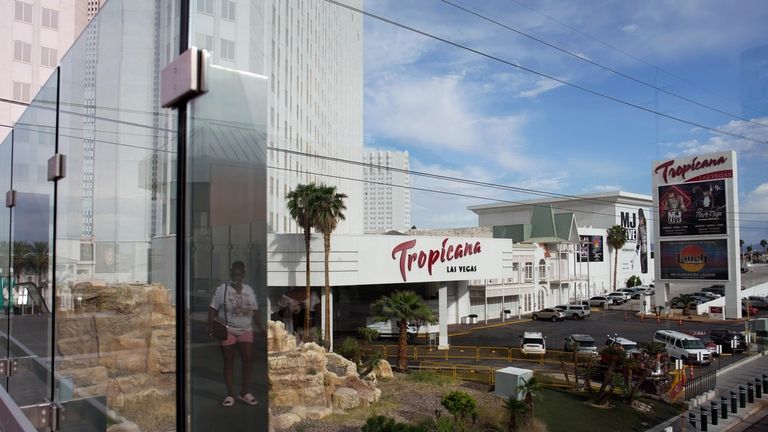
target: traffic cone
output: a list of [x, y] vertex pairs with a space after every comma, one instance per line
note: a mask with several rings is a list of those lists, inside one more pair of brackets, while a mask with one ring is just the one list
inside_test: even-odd
[[678, 323], [678, 325], [682, 325], [682, 320], [683, 319], [679, 318]]
[[624, 320], [627, 321], [628, 317], [627, 313], [625, 310], [624, 316]]

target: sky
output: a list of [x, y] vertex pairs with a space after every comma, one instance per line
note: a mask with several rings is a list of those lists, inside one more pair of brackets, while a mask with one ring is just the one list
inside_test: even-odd
[[[678, 155], [737, 150], [742, 237], [748, 245], [768, 238], [768, 117], [768, 2], [761, 0], [727, 1], [689, 0], [630, 2], [618, 0], [565, 1], [557, 0], [440, 1], [365, 0], [365, 11], [468, 48], [464, 49], [367, 16], [365, 23], [365, 149], [409, 151], [411, 170], [526, 189], [576, 195], [619, 190], [651, 196], [651, 166], [654, 161]], [[477, 226], [477, 217], [466, 206], [541, 198], [537, 195], [412, 176], [413, 187], [465, 195], [458, 196], [416, 190], [412, 192], [412, 223], [420, 228]], [[761, 143], [719, 134], [705, 128], [718, 129], [754, 138]], [[686, 124], [647, 111], [654, 111], [691, 122]], [[763, 99], [746, 98], [762, 87]], [[762, 65], [762, 77], [752, 72], [755, 62]], [[594, 95], [591, 90], [637, 107]], [[456, 6], [496, 21], [491, 23]], [[523, 33], [553, 46], [540, 43], [519, 33]]]

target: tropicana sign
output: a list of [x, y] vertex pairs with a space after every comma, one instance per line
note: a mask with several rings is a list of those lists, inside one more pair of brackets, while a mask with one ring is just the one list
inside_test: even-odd
[[[480, 241], [454, 244], [448, 244], [449, 238], [444, 238], [440, 249], [420, 250], [409, 252], [416, 247], [417, 240], [415, 239], [401, 243], [395, 246], [392, 251], [392, 260], [399, 260], [399, 267], [403, 282], [407, 281], [407, 273], [412, 271], [414, 264], [419, 268], [427, 267], [427, 271], [431, 276], [433, 267], [438, 261], [443, 262], [448, 262], [460, 259], [466, 256], [480, 254], [482, 250]], [[456, 271], [467, 272], [471, 272], [476, 271], [475, 266], [459, 266], [449, 268], [448, 272]]]
[[[682, 182], [688, 182], [720, 179], [733, 177], [733, 173], [731, 169], [710, 172], [705, 168], [717, 167], [728, 162], [728, 158], [724, 156], [719, 156], [700, 160], [696, 156], [688, 162], [679, 164], [675, 166], [675, 159], [668, 160], [656, 166], [654, 173], [657, 174], [661, 173], [664, 183], [669, 183], [669, 178], [679, 177]], [[701, 170], [708, 171], [705, 173], [690, 179], [685, 179], [689, 173], [693, 173]]]

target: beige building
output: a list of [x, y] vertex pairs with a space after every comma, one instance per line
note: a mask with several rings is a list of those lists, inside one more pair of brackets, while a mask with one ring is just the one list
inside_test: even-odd
[[98, 11], [100, 4], [99, 0], [5, 0], [0, 3], [0, 32], [3, 36], [0, 45], [0, 126], [0, 140], [4, 139], [25, 108], [40, 88], [48, 79], [63, 56], [83, 29], [91, 17]]

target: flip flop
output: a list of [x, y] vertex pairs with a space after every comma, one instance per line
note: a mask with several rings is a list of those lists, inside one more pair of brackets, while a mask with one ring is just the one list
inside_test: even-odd
[[252, 394], [248, 393], [244, 395], [238, 395], [238, 399], [245, 403], [249, 405], [254, 406], [258, 404], [258, 401]]
[[224, 398], [224, 399], [221, 403], [222, 406], [226, 407], [230, 407], [234, 405], [235, 401], [233, 397], [232, 396], [228, 396]]

